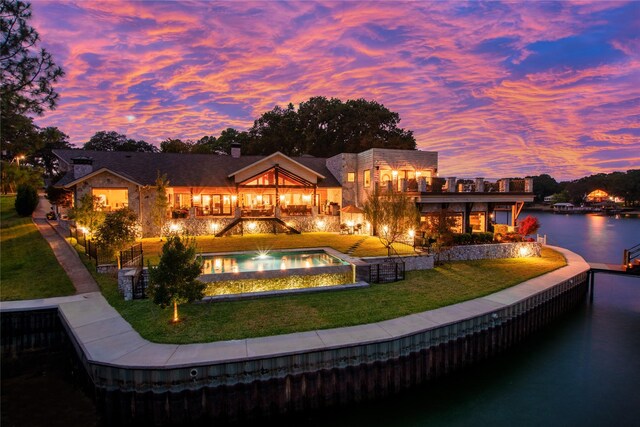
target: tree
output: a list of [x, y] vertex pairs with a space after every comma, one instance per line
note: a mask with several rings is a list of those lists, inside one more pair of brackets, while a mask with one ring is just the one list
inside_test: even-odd
[[552, 195], [556, 193], [560, 192], [560, 185], [554, 178], [547, 174], [542, 174], [537, 176], [533, 176], [533, 186], [535, 197], [536, 202], [541, 203], [543, 202], [545, 197]]
[[217, 139], [213, 136], [205, 136], [200, 139], [191, 145], [190, 149], [190, 153], [195, 154], [222, 154], [217, 152], [218, 147], [217, 146]]
[[95, 234], [98, 246], [105, 250], [112, 252], [118, 259], [120, 265], [119, 252], [125, 249], [134, 243], [139, 233], [139, 225], [137, 215], [130, 209], [126, 207], [107, 213], [102, 224], [99, 225]]
[[375, 190], [373, 194], [364, 205], [365, 217], [372, 223], [372, 227], [377, 231], [378, 238], [386, 248], [390, 257], [393, 243], [400, 241], [402, 237], [407, 235], [410, 230], [414, 230], [419, 222], [419, 214], [414, 202], [403, 192], [397, 192], [395, 191], [384, 193]]
[[137, 141], [133, 139], [129, 139], [122, 145], [121, 145], [117, 151], [140, 152], [150, 152], [154, 153], [159, 151], [157, 147], [143, 140], [139, 140]]
[[25, 184], [21, 184], [18, 189], [14, 205], [17, 213], [21, 216], [28, 216], [32, 214], [35, 210], [38, 204], [39, 200], [37, 193], [35, 188], [29, 185]]
[[178, 322], [178, 305], [187, 302], [191, 302], [202, 299], [206, 285], [196, 279], [201, 273], [201, 260], [196, 257], [195, 239], [183, 238], [177, 235], [171, 235], [163, 246], [159, 264], [155, 267], [149, 266], [149, 284], [148, 291], [154, 302], [164, 308], [172, 304], [174, 309], [173, 322]]
[[158, 170], [155, 185], [155, 197], [151, 212], [153, 223], [159, 230], [160, 240], [162, 240], [162, 231], [167, 219], [167, 214], [169, 207], [169, 200], [167, 194], [167, 190], [169, 183], [166, 174], [160, 175]]
[[84, 144], [83, 149], [87, 150], [106, 151], [120, 151], [119, 148], [128, 142], [126, 135], [120, 134], [114, 131], [98, 131]]
[[104, 220], [104, 212], [100, 211], [101, 206], [100, 203], [100, 199], [90, 193], [85, 193], [80, 199], [78, 205], [73, 208], [70, 213], [70, 217], [75, 221], [77, 225], [85, 228], [90, 235], [97, 230]]
[[160, 143], [160, 151], [164, 153], [190, 153], [192, 146], [190, 142], [184, 142], [179, 139], [174, 139], [168, 138]]
[[229, 155], [231, 152], [231, 145], [235, 143], [240, 144], [243, 148], [244, 151], [249, 145], [249, 140], [250, 140], [248, 132], [244, 131], [240, 132], [233, 128], [227, 128], [221, 132], [220, 136], [216, 139], [216, 154], [225, 154]]
[[23, 184], [38, 188], [43, 186], [42, 173], [40, 169], [28, 166], [20, 165], [16, 162], [10, 162], [2, 161], [0, 166], [2, 194], [15, 193], [18, 187]]
[[29, 157], [31, 164], [37, 165], [43, 168], [45, 176], [52, 177], [57, 174], [58, 161], [56, 156], [52, 152], [53, 149], [66, 149], [73, 148], [68, 139], [70, 137], [55, 127], [47, 127], [39, 131], [39, 142], [38, 146]]
[[441, 263], [441, 253], [447, 248], [453, 245], [454, 237], [453, 229], [456, 227], [456, 219], [452, 212], [447, 209], [441, 209], [427, 216], [426, 221], [423, 226], [423, 228], [426, 233], [430, 243], [430, 250], [434, 253], [436, 262]]
[[540, 228], [540, 224], [537, 218], [532, 216], [528, 216], [521, 221], [518, 227], [518, 232], [523, 238], [529, 235], [535, 234]]
[[128, 139], [126, 135], [118, 133], [114, 131], [99, 131], [91, 137], [89, 141], [84, 144], [83, 148], [86, 150], [109, 151], [147, 152], [156, 152], [158, 151], [156, 147], [142, 140], [136, 141], [132, 139]]
[[70, 191], [63, 188], [55, 187], [53, 185], [49, 185], [45, 191], [45, 196], [51, 204], [56, 206], [56, 214], [60, 214], [59, 213], [58, 207], [69, 208], [72, 206], [72, 201], [73, 193]]
[[378, 185], [374, 183], [373, 191], [368, 194], [368, 197], [363, 207], [365, 219], [371, 224], [371, 229], [372, 235], [377, 236], [378, 234], [378, 226], [380, 223], [382, 208], [383, 210], [381, 192]]
[[0, 68], [1, 74], [0, 85], [2, 96], [2, 110], [7, 110], [19, 114], [31, 113], [42, 114], [45, 108], [54, 109], [59, 96], [53, 88], [53, 84], [64, 75], [63, 70], [55, 64], [50, 53], [44, 49], [36, 49], [40, 39], [38, 32], [27, 23], [32, 18], [31, 5], [20, 1], [0, 0], [0, 30], [2, 34], [0, 42]]
[[265, 113], [257, 120], [249, 131], [249, 142], [245, 151], [249, 154], [269, 154], [277, 150], [289, 155], [309, 154], [321, 157], [329, 157], [342, 152], [360, 152], [372, 148], [392, 148], [415, 149], [416, 145], [412, 132], [397, 127], [400, 121], [399, 115], [389, 110], [381, 104], [363, 99], [349, 100], [344, 103], [336, 98], [314, 97], [299, 105], [297, 111], [292, 103], [285, 108], [277, 107]]
[[0, 122], [1, 126], [0, 136], [0, 140], [2, 152], [2, 158], [10, 161], [19, 156], [26, 156], [32, 153], [38, 141], [38, 128], [33, 122], [33, 118], [17, 113], [9, 109], [4, 107], [4, 99], [2, 94], [2, 102]]
[[298, 118], [294, 107], [291, 103], [284, 109], [278, 106], [271, 110], [265, 113], [255, 121], [253, 127], [249, 130], [250, 138], [249, 146], [242, 149], [250, 154], [268, 155], [278, 150], [288, 156], [298, 156], [305, 153], [304, 147], [300, 142], [300, 130], [298, 124]]

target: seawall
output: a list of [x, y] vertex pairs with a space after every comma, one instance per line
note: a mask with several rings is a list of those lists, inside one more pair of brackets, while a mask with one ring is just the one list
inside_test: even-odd
[[[191, 345], [154, 344], [142, 339], [99, 294], [93, 294], [82, 300], [57, 303], [58, 313], [83, 365], [94, 383], [98, 405], [110, 425], [158, 425], [202, 421], [230, 421], [303, 411], [382, 397], [428, 381], [490, 357], [510, 347], [583, 301], [587, 290], [587, 272], [589, 268], [582, 258], [564, 249], [556, 248], [566, 255], [568, 266], [488, 296], [439, 309], [372, 324], [260, 338]], [[3, 302], [3, 324], [7, 314], [24, 310]]]

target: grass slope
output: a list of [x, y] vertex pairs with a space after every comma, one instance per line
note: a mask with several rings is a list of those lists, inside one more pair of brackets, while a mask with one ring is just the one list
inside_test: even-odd
[[21, 300], [54, 297], [74, 294], [75, 290], [67, 275], [57, 261], [50, 247], [33, 223], [30, 217], [23, 218], [18, 216], [14, 208], [15, 196], [0, 196], [0, 300]]
[[154, 342], [169, 343], [190, 343], [237, 339], [364, 324], [433, 309], [486, 295], [508, 287], [566, 265], [563, 255], [549, 249], [543, 249], [543, 256], [539, 258], [528, 258], [456, 262], [427, 271], [409, 272], [406, 280], [397, 283], [374, 285], [366, 289], [281, 297], [257, 300], [195, 304], [187, 304], [180, 307], [180, 314], [183, 321], [177, 324], [170, 324], [171, 309], [161, 309], [148, 300], [142, 300], [125, 302], [118, 293], [115, 279], [100, 275], [96, 276], [106, 298], [143, 337]]

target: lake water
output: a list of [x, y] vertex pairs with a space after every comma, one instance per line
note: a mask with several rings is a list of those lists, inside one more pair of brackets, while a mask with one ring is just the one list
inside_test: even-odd
[[[331, 409], [278, 421], [283, 426], [423, 426], [640, 426], [640, 279], [597, 274], [594, 304], [586, 303], [499, 357], [440, 380], [387, 399], [346, 408]], [[93, 424], [86, 416], [92, 409], [90, 401], [74, 395], [74, 387], [62, 380], [52, 382], [56, 377], [65, 378], [55, 371], [56, 364], [44, 365], [8, 383], [3, 380], [2, 413], [3, 425], [48, 425], [84, 426]], [[542, 225], [541, 234], [547, 234], [549, 244], [565, 247], [581, 255], [589, 261], [621, 263], [623, 249], [640, 243], [640, 219], [571, 215], [565, 216], [535, 212]], [[21, 401], [25, 407], [15, 408], [16, 394], [31, 394]], [[64, 396], [65, 403], [55, 400], [55, 396]]]
[[[640, 426], [640, 279], [597, 274], [594, 304], [587, 303], [497, 358], [460, 372], [455, 375], [385, 400], [307, 417], [303, 424], [313, 426], [453, 426]], [[588, 261], [622, 263], [622, 250], [640, 243], [640, 219], [582, 215], [555, 215], [551, 213], [523, 212], [538, 217], [542, 225], [540, 233], [547, 234], [548, 244], [565, 247], [581, 255]], [[301, 420], [295, 420], [290, 425], [298, 424]]]

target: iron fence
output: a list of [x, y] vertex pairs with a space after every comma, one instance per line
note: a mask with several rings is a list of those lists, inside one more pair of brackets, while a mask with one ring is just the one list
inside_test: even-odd
[[128, 249], [120, 251], [120, 258], [121, 268], [129, 267], [130, 268], [140, 267], [144, 266], [144, 262], [143, 253], [142, 242], [137, 244], [133, 245]]
[[109, 251], [101, 250], [98, 246], [96, 241], [88, 237], [85, 232], [84, 232], [76, 226], [70, 224], [69, 229], [70, 237], [75, 239], [78, 245], [82, 246], [84, 248], [84, 252], [86, 256], [92, 259], [95, 264], [96, 268], [107, 265], [112, 265], [117, 262], [114, 257]]
[[390, 259], [381, 263], [373, 264], [369, 264], [365, 266], [358, 266], [356, 269], [356, 275], [358, 280], [363, 280], [369, 283], [387, 283], [399, 281], [405, 279], [405, 262], [394, 259]]

